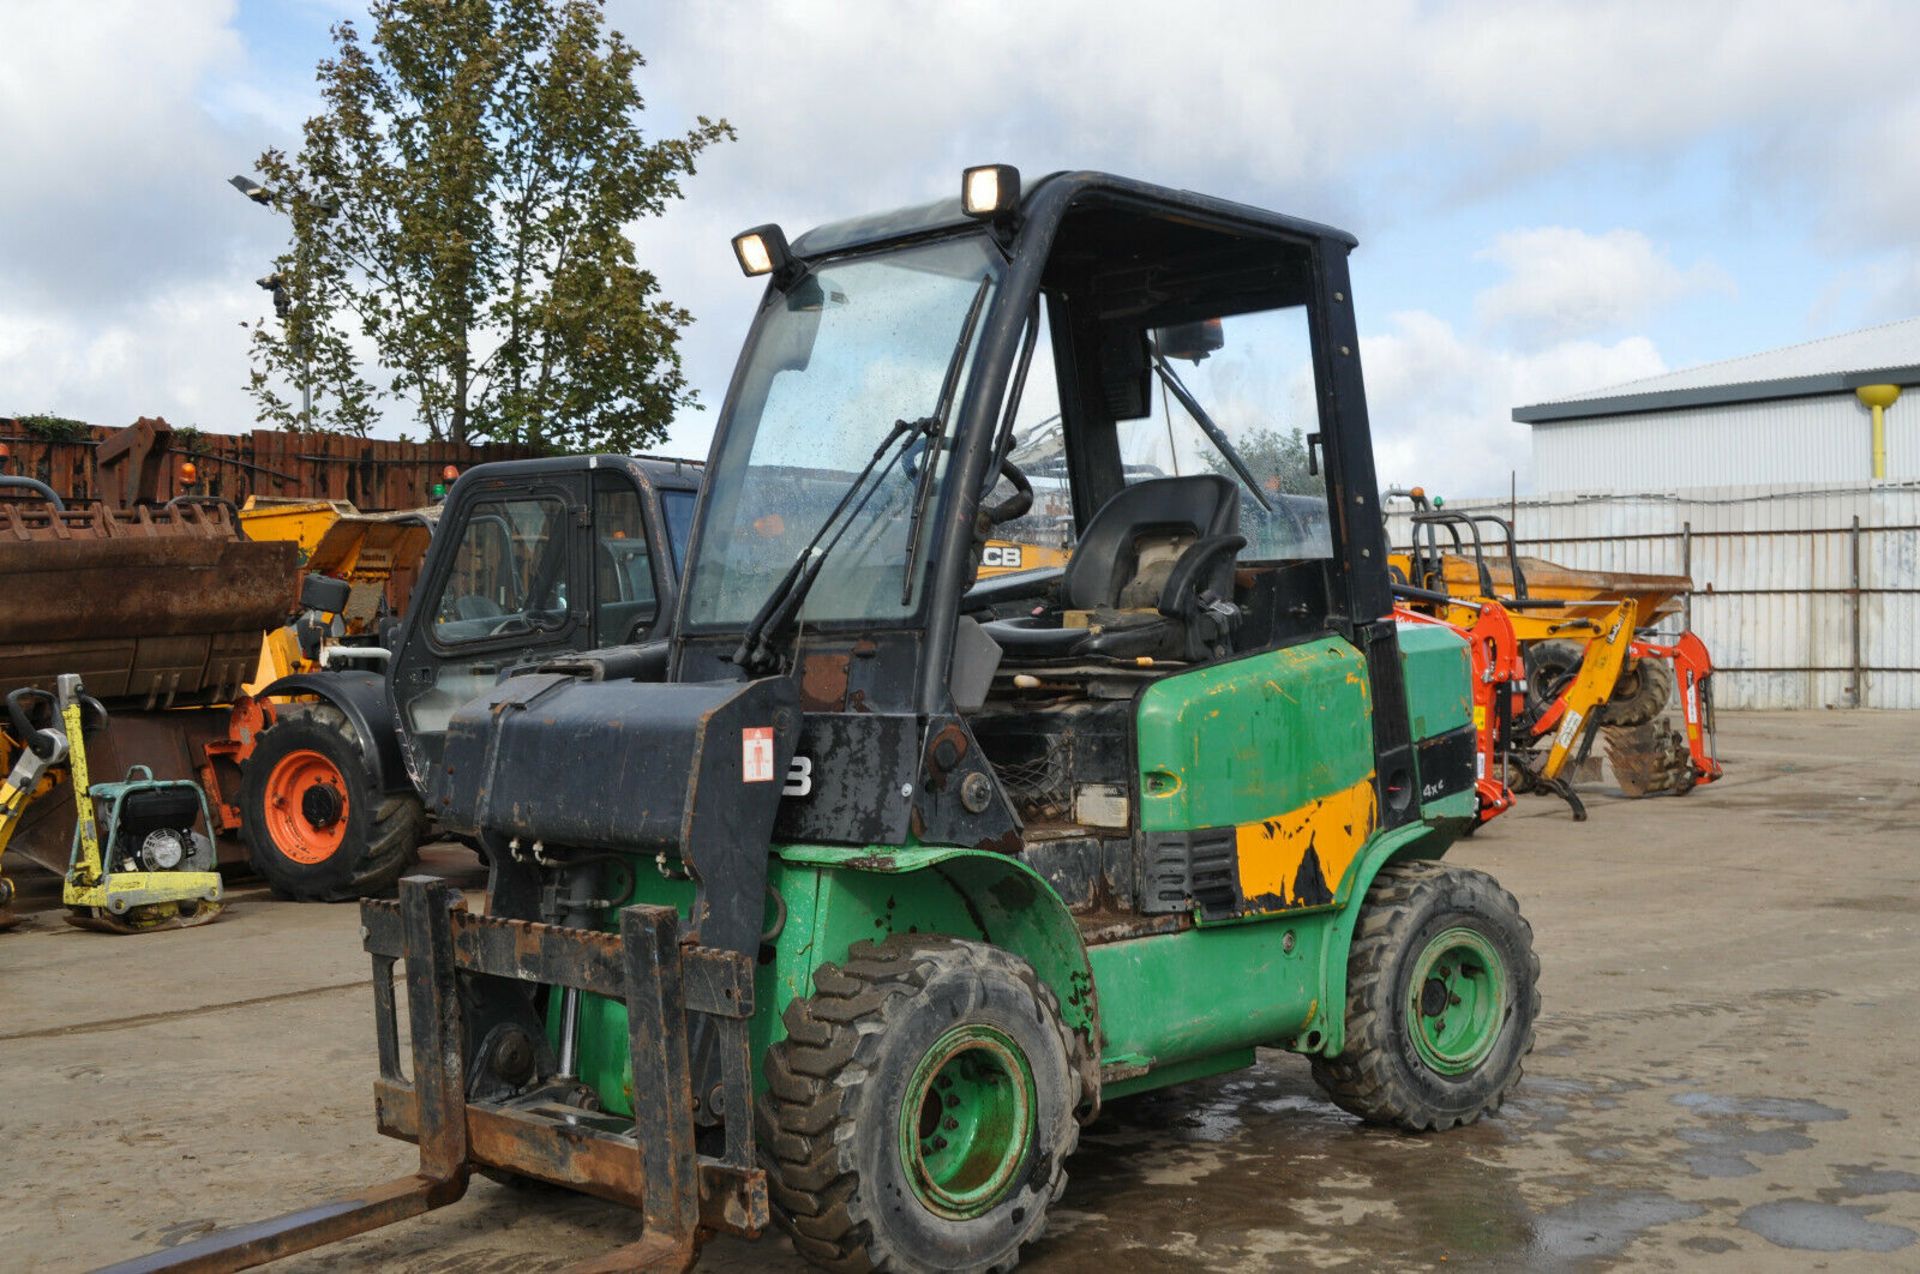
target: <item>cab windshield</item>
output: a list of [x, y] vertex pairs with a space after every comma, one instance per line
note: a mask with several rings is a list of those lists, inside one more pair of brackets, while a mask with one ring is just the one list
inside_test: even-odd
[[[1002, 259], [977, 235], [819, 265], [782, 291], [770, 291], [742, 370], [716, 462], [709, 468], [703, 520], [687, 579], [687, 620], [692, 626], [737, 627], [749, 623], [898, 422], [935, 418], [948, 377], [964, 388], [983, 324], [968, 321], [991, 303]], [[958, 396], [947, 416], [887, 450], [865, 481], [872, 494], [852, 501], [824, 542], [834, 544], [798, 615], [802, 623], [901, 619], [914, 611], [931, 554], [930, 542], [952, 440]], [[918, 553], [908, 551], [916, 507], [921, 509]]]

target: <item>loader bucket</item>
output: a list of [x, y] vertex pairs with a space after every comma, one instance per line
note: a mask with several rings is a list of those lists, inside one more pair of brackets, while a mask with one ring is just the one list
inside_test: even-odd
[[0, 686], [51, 685], [60, 673], [79, 673], [95, 696], [108, 700], [142, 699], [149, 708], [230, 698], [256, 671], [262, 632], [284, 622], [294, 604], [294, 545], [240, 541], [224, 508], [199, 505], [119, 513], [97, 506], [57, 513], [46, 506], [0, 505], [0, 581], [9, 603], [0, 609]]
[[[227, 713], [207, 706], [227, 702], [257, 675], [264, 632], [285, 622], [294, 605], [295, 545], [243, 541], [227, 508], [207, 503], [119, 511], [96, 505], [58, 511], [40, 502], [0, 501], [0, 680], [0, 690], [32, 685], [51, 690], [59, 674], [78, 673], [92, 693], [115, 708], [113, 722], [92, 747], [101, 777], [117, 777], [136, 761], [167, 777], [198, 777], [202, 743], [225, 732]], [[65, 871], [74, 824], [71, 800], [35, 801], [9, 848], [56, 872]]]

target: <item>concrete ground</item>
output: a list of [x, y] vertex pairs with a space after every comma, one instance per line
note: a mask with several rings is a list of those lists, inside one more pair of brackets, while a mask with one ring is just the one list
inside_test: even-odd
[[[1462, 1131], [1418, 1138], [1363, 1128], [1320, 1098], [1301, 1059], [1272, 1053], [1250, 1071], [1114, 1104], [1085, 1137], [1046, 1237], [1027, 1253], [1030, 1269], [1577, 1269], [1920, 1269], [1920, 782], [1920, 714], [1724, 714], [1720, 742], [1730, 777], [1683, 799], [1625, 801], [1589, 784], [1591, 821], [1575, 825], [1554, 801], [1533, 797], [1455, 851], [1457, 860], [1492, 871], [1518, 895], [1534, 927], [1543, 967], [1544, 1011], [1527, 1077], [1503, 1115]], [[83, 1269], [411, 1170], [414, 1151], [372, 1132], [373, 1029], [354, 908], [281, 904], [247, 892], [216, 926], [131, 939], [78, 933], [45, 911], [0, 942], [0, 1264], [33, 1270]], [[284, 1264], [290, 1270], [513, 1271], [554, 1268], [634, 1238], [634, 1215], [586, 1197], [514, 1192], [482, 1179], [457, 1206]], [[783, 1239], [710, 1244], [702, 1270], [801, 1269]], [[428, 866], [477, 881], [470, 858], [453, 849], [430, 852]]]

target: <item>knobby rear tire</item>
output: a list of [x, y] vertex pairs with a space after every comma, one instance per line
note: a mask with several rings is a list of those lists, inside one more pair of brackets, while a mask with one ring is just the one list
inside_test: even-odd
[[[1312, 1059], [1313, 1078], [1337, 1105], [1365, 1121], [1415, 1132], [1444, 1130], [1473, 1122], [1498, 1110], [1522, 1077], [1524, 1059], [1532, 1050], [1539, 1007], [1538, 960], [1532, 948], [1532, 932], [1513, 897], [1484, 872], [1428, 861], [1394, 863], [1381, 870], [1367, 893], [1349, 951], [1345, 1045], [1339, 1057]], [[1424, 1061], [1409, 1026], [1411, 981], [1419, 955], [1429, 942], [1461, 928], [1479, 936], [1497, 955], [1505, 985], [1504, 1010], [1489, 1052], [1466, 1073], [1444, 1074]]]

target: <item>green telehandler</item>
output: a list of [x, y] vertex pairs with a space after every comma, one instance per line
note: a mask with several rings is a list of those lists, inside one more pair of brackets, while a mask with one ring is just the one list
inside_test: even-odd
[[[483, 500], [525, 549], [533, 609], [492, 623], [460, 622], [462, 578], [447, 563], [423, 576], [385, 684], [406, 764], [439, 824], [480, 844], [490, 868], [484, 913], [440, 881], [404, 879], [397, 901], [361, 904], [375, 984], [379, 1131], [419, 1143], [419, 1172], [337, 1201], [156, 1253], [137, 1268], [240, 1269], [457, 1200], [474, 1172], [560, 1184], [633, 1206], [641, 1235], [592, 1268], [687, 1268], [705, 1234], [785, 1227], [808, 1260], [835, 1270], [1006, 1270], [1045, 1228], [1082, 1128], [1108, 1100], [1250, 1065], [1259, 1046], [1303, 1053], [1330, 1099], [1366, 1121], [1417, 1131], [1449, 1129], [1496, 1111], [1519, 1080], [1539, 1007], [1531, 933], [1513, 898], [1485, 874], [1440, 861], [1477, 815], [1468, 649], [1451, 630], [1395, 624], [1343, 231], [1247, 206], [1098, 173], [1058, 173], [1024, 187], [1010, 166], [967, 169], [958, 199], [822, 226], [792, 240], [768, 224], [734, 238], [740, 267], [767, 285], [719, 418], [666, 644], [564, 652], [490, 685], [473, 677], [491, 645], [581, 622], [580, 601], [548, 586], [588, 544], [588, 474], [463, 475], [449, 515]], [[994, 528], [1032, 509], [1037, 485], [1074, 528], [1066, 565], [980, 577]], [[1246, 460], [1254, 434], [1303, 425], [1317, 497], [1285, 496]], [[1046, 473], [1023, 473], [1012, 444], [1044, 425], [1060, 434]], [[405, 1033], [393, 985], [405, 973]]]

